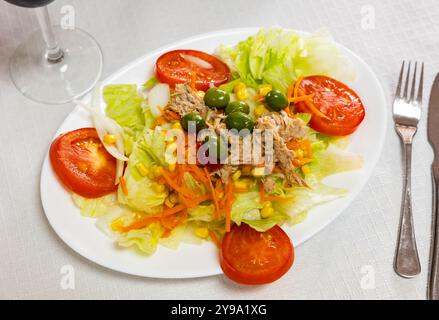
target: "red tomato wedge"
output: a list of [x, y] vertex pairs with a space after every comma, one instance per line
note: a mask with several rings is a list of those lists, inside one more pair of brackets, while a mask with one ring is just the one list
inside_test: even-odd
[[343, 136], [351, 134], [356, 130], [363, 120], [365, 116], [365, 110], [362, 102], [356, 92], [344, 84], [336, 80], [326, 76], [311, 76], [303, 78], [301, 82], [299, 88], [302, 94], [306, 95], [315, 94], [310, 103], [304, 102], [299, 102], [295, 104], [297, 112], [311, 113], [312, 117], [310, 123], [310, 127], [321, 133], [334, 136]]
[[55, 139], [50, 148], [50, 159], [55, 172], [63, 184], [71, 191], [81, 196], [88, 198], [98, 198], [114, 191], [118, 188], [115, 184], [116, 168], [116, 159], [111, 156], [105, 149], [100, 140], [94, 128], [83, 128], [62, 135]]
[[229, 81], [231, 75], [230, 70], [226, 64], [217, 58], [204, 52], [193, 50], [174, 50], [166, 53], [157, 59], [155, 72], [157, 79], [161, 82], [169, 84], [173, 89], [176, 84], [193, 82], [197, 90], [207, 91], [212, 84], [217, 87]]
[[240, 284], [251, 285], [258, 285], [267, 284], [276, 281], [286, 273], [292, 266], [294, 259], [294, 250], [290, 240], [286, 233], [278, 226], [276, 226], [266, 232], [260, 233], [243, 223], [241, 226], [234, 225], [230, 233], [226, 234], [223, 240], [220, 255], [220, 263], [224, 273], [232, 280]]

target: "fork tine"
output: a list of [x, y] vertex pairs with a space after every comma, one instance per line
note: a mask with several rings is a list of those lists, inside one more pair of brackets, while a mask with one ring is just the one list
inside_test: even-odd
[[421, 71], [420, 80], [418, 91], [417, 99], [416, 100], [419, 105], [423, 104], [422, 103], [423, 95], [423, 88], [424, 70], [424, 63], [422, 63]]
[[403, 76], [405, 65], [405, 61], [403, 61], [401, 68], [401, 69], [398, 82], [397, 89], [395, 95], [396, 98], [400, 98], [401, 97], [401, 93], [402, 83]]
[[417, 74], [417, 62], [416, 60], [415, 65], [413, 77], [411, 90], [410, 97], [409, 101], [412, 102], [414, 101], [415, 94], [415, 90]]
[[407, 73], [405, 83], [404, 94], [403, 98], [407, 101], [408, 101], [408, 91], [410, 75], [411, 67], [411, 61], [409, 61]]

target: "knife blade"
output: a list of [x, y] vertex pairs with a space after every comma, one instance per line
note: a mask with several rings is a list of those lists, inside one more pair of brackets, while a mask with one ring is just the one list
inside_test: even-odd
[[428, 115], [428, 137], [429, 141], [433, 148], [435, 152], [438, 151], [439, 153], [439, 74], [437, 74], [432, 87], [431, 92], [429, 104]]
[[435, 156], [432, 165], [433, 197], [433, 215], [431, 253], [431, 263], [429, 272], [428, 289], [428, 300], [439, 300], [439, 207], [438, 203], [439, 197], [439, 74], [437, 74], [432, 87], [429, 104], [428, 117], [428, 139], [434, 150]]

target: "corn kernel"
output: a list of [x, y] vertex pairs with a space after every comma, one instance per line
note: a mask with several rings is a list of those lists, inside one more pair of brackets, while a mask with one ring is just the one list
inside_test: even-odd
[[209, 230], [207, 228], [203, 228], [199, 227], [200, 228], [195, 228], [194, 232], [197, 237], [198, 235], [198, 237], [203, 239], [207, 239], [207, 238], [209, 235]]
[[232, 176], [233, 181], [237, 181], [241, 176], [242, 174], [243, 173], [239, 170], [235, 172]]
[[202, 99], [204, 98], [205, 94], [205, 92], [200, 90], [201, 91], [197, 91], [197, 95]]
[[142, 176], [146, 177], [149, 173], [149, 171], [147, 167], [143, 164], [142, 163], [138, 163], [136, 166], [136, 168]]
[[179, 202], [179, 199], [177, 194], [175, 193], [171, 193], [168, 197], [168, 198], [171, 202], [175, 204]]
[[252, 181], [249, 179], [241, 179], [234, 182], [235, 187], [236, 187], [240, 189], [246, 189], [251, 185]]
[[182, 130], [182, 127], [180, 122], [176, 122], [172, 125], [172, 129], [178, 130]]
[[240, 91], [236, 93], [236, 96], [237, 100], [242, 101], [244, 101], [248, 99], [248, 95], [246, 90], [244, 91]]
[[235, 93], [239, 92], [237, 91], [242, 91], [247, 89], [246, 85], [243, 82], [239, 82], [239, 83], [235, 85], [234, 90]]
[[118, 218], [113, 221], [112, 222], [110, 226], [113, 232], [114, 231], [119, 231], [124, 225], [123, 220], [120, 218]]
[[237, 180], [239, 181], [235, 181], [234, 184], [236, 188], [241, 189], [246, 189], [247, 187], [247, 183], [243, 180]]
[[117, 141], [117, 137], [113, 135], [109, 134], [106, 134], [103, 139], [106, 144], [108, 144], [112, 145], [116, 143]]
[[273, 216], [274, 212], [274, 209], [271, 207], [264, 207], [263, 209], [262, 207], [260, 214], [261, 212], [261, 217], [264, 218], [268, 218], [272, 216]]
[[295, 150], [295, 156], [299, 158], [303, 158], [304, 154], [304, 153], [302, 149], [297, 149], [299, 150]]
[[265, 171], [265, 167], [257, 167], [252, 169], [252, 175], [255, 177], [261, 177], [266, 175]]
[[264, 97], [271, 91], [273, 90], [272, 85], [266, 84], [265, 85], [261, 85], [259, 88], [258, 93], [260, 96]]
[[272, 207], [272, 203], [269, 201], [264, 201], [262, 205], [263, 205], [263, 208], [268, 208]]
[[155, 183], [152, 186], [152, 188], [155, 192], [160, 193], [164, 192], [165, 190], [165, 186], [161, 184]]
[[170, 202], [169, 196], [168, 198], [166, 198], [164, 203], [168, 208], [172, 208], [175, 206], [175, 202], [174, 204], [171, 200]]
[[154, 166], [153, 169], [154, 175], [156, 178], [161, 176], [162, 174], [162, 168], [159, 166]]
[[308, 165], [303, 165], [305, 166], [301, 166], [303, 167], [301, 168], [304, 175], [309, 175], [311, 171]]
[[269, 113], [269, 110], [264, 106], [266, 105], [261, 104], [257, 106], [254, 111], [255, 117], [259, 118], [260, 117], [267, 113]]
[[242, 101], [247, 99], [248, 98], [247, 89], [246, 85], [244, 83], [240, 82], [234, 88], [234, 92], [236, 95], [237, 100], [238, 100]]
[[169, 171], [174, 172], [176, 168], [176, 163], [170, 163], [168, 166]]

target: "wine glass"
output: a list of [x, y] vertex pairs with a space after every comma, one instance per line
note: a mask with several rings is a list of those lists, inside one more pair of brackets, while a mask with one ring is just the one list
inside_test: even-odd
[[87, 33], [77, 28], [65, 29], [59, 26], [52, 27], [47, 7], [53, 0], [5, 0], [10, 3], [35, 10], [40, 29], [30, 34], [16, 49], [10, 59], [9, 70], [12, 81], [20, 92], [28, 98], [35, 101], [48, 104], [60, 104], [67, 103], [82, 96], [91, 90], [97, 83], [102, 73], [103, 59], [101, 50], [95, 39]]

